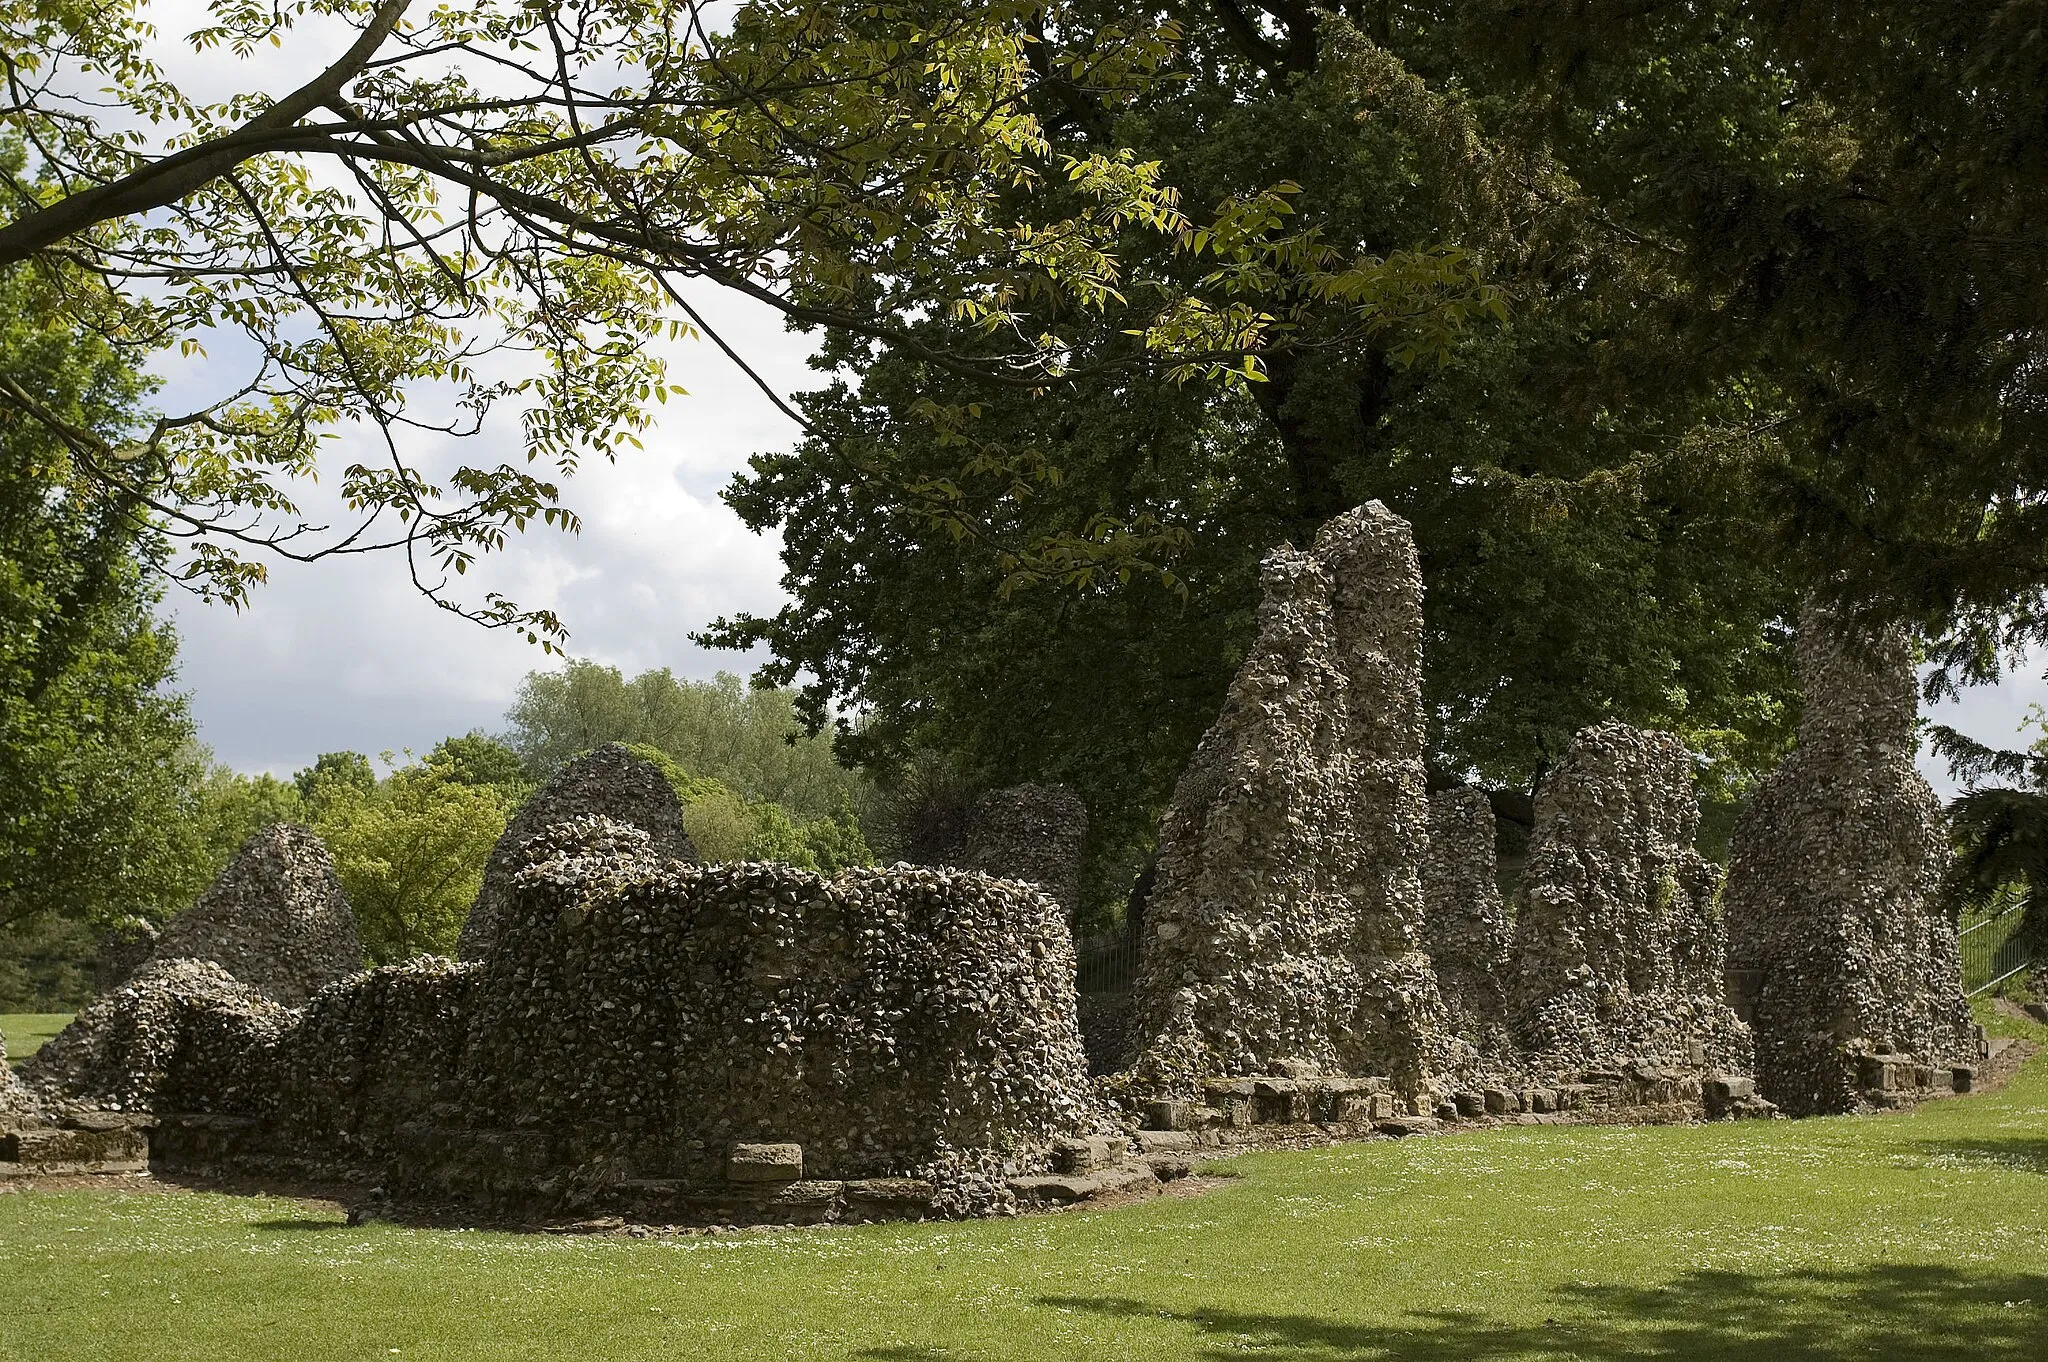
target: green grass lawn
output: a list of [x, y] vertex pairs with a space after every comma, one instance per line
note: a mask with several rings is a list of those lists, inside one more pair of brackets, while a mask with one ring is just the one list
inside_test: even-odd
[[19, 1063], [40, 1048], [42, 1044], [63, 1029], [72, 1019], [72, 1014], [55, 1013], [51, 1014], [0, 1014], [0, 1037], [4, 1037], [6, 1053], [10, 1063]]
[[1199, 1199], [1165, 1199], [1118, 1211], [967, 1224], [865, 1227], [781, 1235], [638, 1241], [348, 1226], [282, 1199], [79, 1192], [0, 1195], [0, 1359], [193, 1359], [880, 1359], [886, 1362], [1160, 1359], [1685, 1359], [2039, 1362], [2048, 1356], [2048, 1055], [2002, 1092], [1883, 1117], [1650, 1129], [1539, 1127], [1238, 1159], [1239, 1179]]

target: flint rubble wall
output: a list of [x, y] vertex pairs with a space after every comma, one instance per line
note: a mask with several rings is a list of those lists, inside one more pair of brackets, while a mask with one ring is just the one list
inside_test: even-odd
[[481, 960], [489, 953], [509, 905], [512, 878], [524, 863], [521, 850], [529, 840], [554, 825], [580, 818], [601, 817], [640, 829], [648, 835], [654, 856], [691, 863], [699, 859], [683, 825], [682, 808], [672, 786], [657, 767], [632, 755], [621, 743], [604, 745], [568, 763], [518, 810], [488, 857], [482, 884], [459, 938], [456, 957], [463, 960]]
[[1731, 978], [1752, 1010], [1763, 1093], [1795, 1115], [1841, 1112], [1892, 1099], [1903, 1088], [1951, 1086], [1954, 1067], [1975, 1065], [1980, 1051], [1962, 988], [1956, 925], [1937, 898], [1949, 855], [1945, 823], [1933, 792], [1915, 768], [1917, 693], [1911, 651], [1901, 631], [1861, 641], [1829, 609], [1810, 604], [1802, 614], [1798, 648], [1805, 703], [1794, 752], [1762, 785], [1736, 822], [1727, 892]]
[[1384, 1074], [1411, 1085], [1458, 1063], [1434, 975], [1421, 948], [1423, 905], [1420, 874], [1428, 822], [1422, 754], [1420, 575], [1410, 527], [1376, 502], [1327, 523], [1309, 552], [1283, 547], [1266, 556], [1258, 637], [1176, 789], [1161, 825], [1156, 884], [1145, 909], [1136, 997], [1143, 1048], [1133, 1074], [1138, 1086], [1190, 1093], [1205, 1075], [1266, 1073], [1282, 1063], [1342, 1074]]
[[1537, 818], [1516, 912], [1514, 994], [1520, 1041], [1530, 1073], [1547, 1077], [1634, 1065], [1692, 1074], [1748, 1075], [1754, 1062], [1750, 1035], [1722, 997], [1725, 936], [1714, 904], [1720, 873], [1695, 850], [1699, 817], [1688, 750], [1671, 735], [1608, 722], [1582, 730], [1537, 792]]

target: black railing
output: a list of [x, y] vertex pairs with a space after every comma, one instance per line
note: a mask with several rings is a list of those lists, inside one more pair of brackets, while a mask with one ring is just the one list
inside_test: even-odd
[[1963, 979], [1966, 993], [1974, 997], [2031, 968], [2045, 957], [2039, 935], [2029, 928], [2026, 902], [2016, 902], [1979, 917], [1965, 919], [1960, 935]]
[[1136, 975], [1137, 942], [1131, 933], [1121, 928], [1112, 932], [1076, 942], [1077, 960], [1077, 990], [1083, 993], [1112, 993], [1129, 991]]

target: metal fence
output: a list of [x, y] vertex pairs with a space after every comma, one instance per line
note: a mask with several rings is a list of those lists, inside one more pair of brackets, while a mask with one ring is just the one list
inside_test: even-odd
[[1965, 920], [1960, 933], [1964, 987], [1970, 997], [1987, 991], [2045, 959], [2038, 934], [2025, 930], [2026, 903], [2017, 901], [1981, 917]]
[[1077, 990], [1082, 993], [1114, 993], [1130, 990], [1135, 976], [1137, 959], [1137, 942], [1130, 932], [1121, 928], [1111, 933], [1084, 939], [1076, 943], [1078, 965]]

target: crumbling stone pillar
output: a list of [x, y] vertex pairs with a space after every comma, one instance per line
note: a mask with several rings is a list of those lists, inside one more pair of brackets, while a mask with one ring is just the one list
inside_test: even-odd
[[1087, 809], [1073, 789], [1064, 785], [1025, 784], [986, 792], [975, 801], [968, 815], [958, 867], [994, 876], [1037, 884], [1064, 908], [1070, 920], [1079, 908], [1082, 862], [1088, 827]]
[[0, 1037], [0, 1132], [30, 1115], [32, 1101], [30, 1094], [14, 1073], [7, 1059], [4, 1037]]
[[155, 943], [152, 961], [187, 959], [216, 962], [234, 979], [285, 1007], [301, 1007], [322, 988], [363, 969], [363, 951], [354, 916], [346, 901], [324, 842], [308, 828], [276, 823], [253, 834], [218, 878], [193, 906], [169, 921]]
[[528, 840], [551, 827], [583, 817], [602, 817], [647, 831], [655, 857], [694, 863], [699, 858], [683, 826], [681, 806], [674, 790], [659, 769], [615, 743], [599, 747], [567, 764], [519, 809], [497, 841], [487, 861], [483, 881], [458, 940], [457, 957], [466, 961], [483, 959], [496, 941], [511, 893], [511, 878], [524, 863], [519, 850]]
[[1454, 1031], [1483, 1050], [1500, 1053], [1513, 1048], [1506, 1032], [1508, 980], [1514, 941], [1513, 922], [1498, 884], [1495, 817], [1485, 792], [1473, 786], [1440, 790], [1429, 796], [1429, 841], [1422, 873], [1425, 907], [1425, 940]]
[[1258, 637], [1175, 790], [1161, 827], [1156, 884], [1145, 910], [1137, 989], [1141, 1053], [1132, 1077], [1153, 1092], [1190, 1091], [1204, 1075], [1265, 1073], [1290, 1065], [1337, 1074], [1390, 1076], [1416, 1086], [1445, 1062], [1444, 1008], [1421, 941], [1423, 902], [1419, 870], [1428, 831], [1421, 702], [1421, 580], [1410, 526], [1376, 502], [1329, 521], [1309, 552], [1282, 546], [1266, 556]]
[[1976, 1047], [1961, 978], [1956, 926], [1936, 899], [1948, 857], [1945, 823], [1931, 789], [1915, 768], [1917, 695], [1910, 647], [1902, 630], [1859, 642], [1840, 618], [1811, 603], [1802, 613], [1798, 650], [1805, 704], [1795, 750], [1758, 790], [1736, 821], [1725, 902], [1730, 940], [1730, 969], [1747, 982], [1758, 1049], [1758, 1076], [1765, 1095], [1793, 1115], [1848, 1111], [1892, 1087], [1891, 1072], [1930, 1069], [1936, 1087], [1948, 1087], [1951, 1065], [1974, 1063]]
[[153, 925], [141, 917], [129, 916], [118, 921], [102, 933], [98, 945], [93, 978], [94, 995], [108, 993], [120, 987], [155, 953], [159, 935]]
[[1532, 1072], [1547, 1077], [1636, 1066], [1690, 1074], [1748, 1075], [1753, 1059], [1749, 1033], [1721, 997], [1726, 941], [1713, 905], [1720, 873], [1694, 849], [1699, 820], [1689, 753], [1675, 737], [1607, 722], [1581, 731], [1537, 792], [1536, 821], [1516, 913], [1515, 998], [1519, 1035]]

